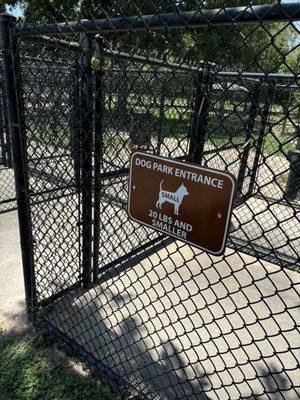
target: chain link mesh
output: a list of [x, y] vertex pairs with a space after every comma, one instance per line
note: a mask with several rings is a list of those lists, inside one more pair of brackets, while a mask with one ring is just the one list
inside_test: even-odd
[[73, 121], [78, 105], [74, 103], [74, 77], [76, 73], [70, 50], [65, 55], [62, 50], [53, 48], [49, 49], [38, 43], [30, 42], [23, 42], [20, 51], [24, 109], [26, 132], [26, 143], [27, 171], [28, 175], [35, 264], [35, 280], [37, 301], [41, 301], [60, 292], [80, 280], [80, 247], [79, 206], [80, 198], [77, 194], [76, 182], [74, 168], [74, 126]]
[[[142, 399], [295, 399], [300, 396], [299, 379], [299, 219], [299, 26], [294, 20], [295, 8], [281, 7], [279, 2], [256, 8], [257, 2], [207, 2], [215, 11], [208, 11], [204, 2], [109, 2], [93, 10], [83, 10], [80, 16], [59, 13], [38, 18], [43, 23], [17, 27], [20, 48], [30, 206], [32, 224], [36, 299], [49, 326], [81, 356], [110, 380], [117, 381], [116, 375], [126, 382], [129, 395]], [[187, 161], [195, 161], [195, 150], [201, 165], [233, 173], [238, 180], [238, 189], [225, 255], [216, 257], [130, 221], [126, 211], [130, 154], [135, 149]], [[245, 9], [229, 10], [238, 4], [246, 5]]]
[[2, 64], [2, 60], [0, 60], [0, 129], [0, 214], [8, 212], [16, 209], [16, 199], [15, 194], [14, 175], [12, 161], [11, 143], [10, 138], [7, 119], [7, 108], [5, 100], [6, 98], [4, 88], [3, 68]]

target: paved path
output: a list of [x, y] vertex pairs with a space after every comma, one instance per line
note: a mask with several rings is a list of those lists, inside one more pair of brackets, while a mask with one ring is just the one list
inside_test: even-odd
[[0, 313], [6, 313], [13, 317], [22, 318], [24, 315], [25, 306], [24, 297], [24, 289], [22, 268], [21, 253], [19, 242], [19, 232], [17, 218], [17, 211], [4, 214], [0, 214]]
[[295, 324], [298, 314], [297, 306], [299, 301], [299, 274], [256, 259], [250, 256], [228, 249], [225, 257], [212, 257], [179, 242], [175, 242], [147, 257], [121, 263], [101, 278], [102, 282], [87, 291], [81, 289], [70, 293], [55, 304], [49, 317], [52, 323], [91, 352], [106, 365], [132, 383], [139, 391], [148, 394], [149, 399], [162, 400], [181, 399], [198, 400], [268, 399], [261, 393], [274, 391], [278, 387], [276, 396], [267, 398], [276, 399], [295, 400], [299, 396], [292, 387], [298, 384], [297, 362], [300, 333]]

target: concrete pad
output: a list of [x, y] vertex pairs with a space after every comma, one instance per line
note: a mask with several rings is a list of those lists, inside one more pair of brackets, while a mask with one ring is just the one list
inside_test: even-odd
[[0, 215], [0, 309], [4, 310], [7, 314], [14, 315], [24, 314], [25, 309], [25, 298], [23, 278], [22, 263], [20, 245], [19, 231], [17, 213], [18, 212], [14, 211]]
[[75, 194], [71, 194], [67, 196], [55, 199], [48, 199], [40, 203], [32, 204], [31, 209], [31, 213], [33, 229], [35, 281], [37, 290], [37, 298], [39, 302], [56, 294], [76, 283], [81, 279], [81, 250], [82, 242], [80, 238], [81, 233], [81, 217], [79, 209], [79, 196]]
[[233, 212], [232, 221], [235, 227], [235, 231], [230, 234], [231, 238], [235, 238], [243, 242], [247, 245], [256, 246], [258, 253], [262, 248], [262, 252], [270, 256], [278, 263], [287, 261], [295, 267], [298, 266], [298, 272], [300, 267], [299, 263], [300, 235], [300, 210], [279, 202], [271, 204], [267, 201], [259, 198], [252, 197], [239, 207], [235, 208]]
[[15, 191], [15, 184], [14, 173], [13, 169], [0, 166], [0, 214], [9, 210], [16, 208]]
[[[176, 242], [135, 262], [131, 260], [116, 267], [100, 277], [100, 284], [87, 291], [74, 291], [57, 302], [49, 315], [49, 320], [57, 327], [112, 369], [133, 384], [137, 392], [142, 392], [152, 399], [210, 399], [235, 400], [243, 398], [295, 400], [299, 396], [292, 387], [299, 384], [298, 372], [300, 334], [294, 321], [299, 320], [299, 274], [230, 250], [222, 257], [212, 257], [184, 244]], [[279, 387], [274, 395], [263, 393], [274, 391], [274, 387]]]
[[[300, 396], [292, 387], [298, 383], [297, 368], [300, 338], [296, 323], [299, 319], [299, 274], [229, 249], [223, 257], [212, 257], [180, 242], [176, 242], [153, 254], [149, 254], [137, 262], [132, 260], [118, 264], [106, 274], [101, 276], [100, 284], [87, 291], [79, 290], [73, 291], [55, 303], [48, 320], [133, 384], [139, 392], [144, 392], [152, 399], [212, 399], [233, 400], [242, 398], [294, 400]], [[34, 250], [39, 301], [55, 294], [77, 282], [81, 275], [80, 240], [80, 216], [77, 195], [72, 195], [32, 206], [33, 230], [35, 242]], [[251, 199], [234, 211], [234, 222], [237, 229], [232, 235], [244, 241], [267, 247], [270, 251], [283, 252], [294, 258], [299, 255], [299, 214], [293, 208], [278, 204], [272, 205], [258, 199]], [[16, 212], [0, 216], [0, 253], [1, 257], [0, 292], [0, 306], [12, 314], [17, 314], [24, 309], [24, 293]], [[130, 222], [124, 209], [102, 201], [101, 211], [100, 266], [116, 260], [138, 245], [157, 236], [153, 232]], [[234, 174], [239, 164], [239, 151], [231, 150], [211, 157], [209, 166], [222, 169], [229, 165]], [[258, 177], [258, 185], [268, 189], [276, 187], [270, 161], [268, 175], [265, 171]], [[108, 194], [126, 199], [126, 182], [108, 188]], [[50, 162], [45, 172], [59, 175], [69, 164]], [[30, 182], [35, 191], [45, 189], [45, 180], [32, 176]], [[119, 154], [115, 165], [124, 166], [123, 153]], [[56, 183], [47, 182], [47, 188], [56, 187]], [[274, 195], [280, 198], [283, 186]], [[283, 173], [284, 167], [275, 173]], [[275, 393], [266, 395], [266, 391]], [[42, 200], [42, 195], [35, 200]]]

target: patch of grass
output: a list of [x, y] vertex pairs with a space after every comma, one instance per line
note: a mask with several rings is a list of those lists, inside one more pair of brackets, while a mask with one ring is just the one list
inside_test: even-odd
[[[240, 120], [236, 118], [229, 118], [221, 120], [215, 115], [209, 115], [207, 129], [207, 143], [220, 148], [231, 144], [240, 145], [244, 143], [246, 136], [246, 127], [243, 127]], [[166, 113], [164, 119], [161, 124], [159, 118], [150, 113], [150, 118], [146, 119], [141, 127], [141, 132], [143, 127], [150, 133], [155, 136], [160, 132], [162, 138], [175, 138], [179, 140], [187, 138], [190, 133], [191, 127], [191, 119], [180, 119], [176, 113]], [[288, 135], [284, 135], [280, 132], [273, 132], [265, 134], [262, 151], [264, 156], [277, 155], [281, 157], [285, 157], [290, 149], [294, 149], [296, 144], [296, 138]], [[109, 132], [104, 135], [104, 143], [107, 153], [121, 150], [125, 146], [124, 139], [120, 136]], [[255, 126], [255, 133], [254, 137], [255, 141], [258, 139], [258, 128]], [[129, 122], [124, 119], [124, 125], [125, 129], [130, 126]], [[107, 119], [108, 124], [113, 119]], [[254, 141], [253, 151], [255, 151], [255, 143]]]
[[97, 386], [96, 382], [92, 380], [79, 375], [69, 369], [65, 358], [54, 357], [52, 347], [43, 345], [43, 341], [35, 335], [27, 334], [22, 336], [16, 335], [11, 335], [0, 332], [0, 396], [1, 400], [107, 400], [117, 400], [119, 397], [111, 395], [103, 386]]
[[282, 174], [281, 174], [276, 177], [276, 181], [281, 187], [285, 187], [287, 183], [289, 177], [289, 173], [284, 173]]
[[[179, 140], [187, 138], [191, 134], [192, 120], [192, 110], [187, 111], [180, 107], [187, 102], [183, 99], [178, 98], [173, 103], [166, 101], [162, 120], [161, 117], [159, 104], [154, 104], [147, 96], [143, 96], [139, 104], [135, 104], [131, 101], [127, 103], [128, 108], [125, 112], [114, 103], [115, 107], [104, 110], [104, 131], [103, 140], [106, 154], [117, 153], [128, 144], [128, 139], [121, 134], [130, 131], [135, 113], [141, 113], [143, 119], [139, 122], [141, 134], [145, 131], [154, 136], [161, 135], [161, 138], [175, 138]], [[246, 125], [248, 116], [241, 113], [239, 118], [237, 114], [226, 113], [220, 116], [213, 112], [208, 114], [207, 133], [207, 140], [218, 147], [223, 147], [232, 143], [237, 145], [244, 142], [246, 134]], [[40, 142], [47, 146], [55, 146], [63, 148], [71, 148], [70, 135], [70, 127], [66, 122], [62, 123], [52, 120], [52, 128], [46, 124], [39, 126], [33, 121], [28, 123], [29, 135], [32, 139]], [[276, 155], [283, 157], [292, 149], [295, 147], [295, 140], [281, 132], [281, 124], [272, 128], [272, 133], [266, 134], [263, 146], [263, 153], [265, 156]], [[257, 138], [259, 126], [254, 126], [254, 132], [255, 138]], [[120, 133], [114, 132], [118, 126]]]
[[[290, 150], [295, 149], [296, 143], [296, 138], [290, 137], [283, 135], [276, 134], [276, 135], [271, 134], [267, 134], [264, 140], [262, 150], [262, 154], [266, 157], [272, 155], [282, 157], [286, 157], [289, 151]], [[217, 147], [221, 147], [231, 144], [229, 143], [238, 144], [243, 144], [245, 137], [244, 135], [240, 134], [235, 135], [231, 137], [223, 135], [210, 134], [208, 137], [208, 141]], [[253, 151], [255, 151], [255, 141], [253, 148]], [[257, 134], [254, 139], [257, 140]]]
[[287, 155], [289, 150], [295, 149], [296, 143], [296, 137], [290, 137], [286, 135], [278, 134], [272, 135], [274, 134], [268, 134], [265, 138], [263, 146], [263, 154], [266, 156], [273, 155], [277, 155], [282, 157]]
[[65, 123], [60, 123], [56, 122], [52, 124], [54, 126], [51, 126], [43, 121], [39, 124], [34, 121], [28, 121], [26, 127], [28, 140], [32, 142], [37, 142], [42, 144], [45, 146], [56, 146], [62, 148], [69, 148], [71, 144], [70, 129], [69, 124]]

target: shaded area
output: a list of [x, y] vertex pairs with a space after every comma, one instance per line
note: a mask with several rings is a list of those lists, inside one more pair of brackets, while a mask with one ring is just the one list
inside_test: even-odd
[[37, 399], [54, 400], [62, 399], [67, 400], [118, 400], [119, 396], [114, 396], [103, 386], [97, 385], [95, 381], [90, 379], [88, 375], [83, 373], [81, 375], [75, 370], [76, 364], [68, 360], [63, 353], [53, 348], [50, 343], [51, 338], [42, 332], [32, 333], [28, 331], [20, 333], [8, 333], [0, 331], [0, 388], [2, 400], [20, 399], [29, 400]]
[[148, 253], [120, 264], [100, 277], [100, 283], [88, 291], [78, 290], [68, 294], [49, 309], [48, 320], [55, 326], [90, 352], [108, 367], [132, 384], [134, 394], [143, 394], [151, 399], [253, 399], [273, 392], [277, 384], [277, 395], [286, 400], [295, 400], [298, 370], [297, 352], [300, 336], [294, 321], [298, 318], [299, 288], [299, 275], [266, 262], [259, 262], [253, 257], [227, 250], [226, 257], [211, 257], [186, 245], [178, 243], [172, 243], [152, 254]]

